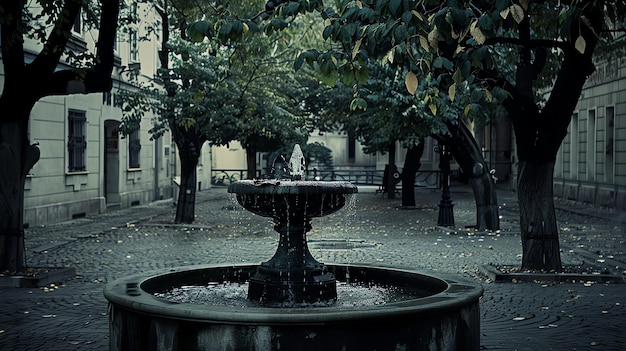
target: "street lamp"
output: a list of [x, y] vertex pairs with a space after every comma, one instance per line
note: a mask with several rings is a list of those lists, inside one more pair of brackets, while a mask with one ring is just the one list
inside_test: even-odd
[[439, 144], [440, 160], [439, 167], [441, 171], [442, 197], [439, 205], [438, 226], [449, 227], [454, 226], [454, 219], [453, 206], [450, 196], [450, 154], [443, 142]]

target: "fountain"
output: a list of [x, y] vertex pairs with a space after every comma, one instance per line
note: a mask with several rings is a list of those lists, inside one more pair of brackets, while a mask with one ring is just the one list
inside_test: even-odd
[[[110, 350], [117, 350], [371, 350], [479, 350], [479, 300], [483, 288], [478, 284], [451, 276], [427, 274], [411, 270], [360, 265], [323, 264], [314, 259], [307, 246], [306, 235], [311, 229], [311, 219], [336, 212], [346, 204], [347, 196], [357, 192], [357, 187], [347, 182], [303, 181], [305, 175], [304, 158], [297, 144], [288, 163], [276, 171], [273, 179], [239, 181], [230, 185], [228, 189], [245, 209], [261, 216], [272, 218], [279, 237], [278, 249], [271, 259], [258, 265], [208, 265], [178, 268], [162, 274], [141, 274], [119, 279], [107, 285], [104, 293], [110, 304]], [[222, 286], [247, 286], [247, 299], [233, 306], [221, 300], [208, 302], [181, 302], [165, 298], [168, 292], [196, 286], [204, 287], [211, 284]], [[339, 284], [345, 289], [385, 290], [386, 301], [373, 303], [352, 302], [344, 304], [337, 288]]]

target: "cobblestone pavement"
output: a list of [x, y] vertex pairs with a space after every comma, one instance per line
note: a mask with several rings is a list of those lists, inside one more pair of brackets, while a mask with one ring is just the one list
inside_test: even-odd
[[[437, 228], [436, 223], [440, 191], [421, 189], [417, 191], [417, 209], [400, 209], [401, 199], [386, 199], [371, 188], [361, 187], [352, 204], [334, 215], [312, 220], [313, 229], [309, 234], [309, 245], [315, 258], [325, 263], [359, 263], [412, 268], [428, 271], [453, 273], [480, 281], [485, 289], [481, 304], [481, 345], [484, 350], [626, 350], [626, 284], [598, 283], [582, 280], [565, 283], [493, 283], [478, 273], [479, 267], [486, 264], [519, 264], [521, 257], [516, 200], [513, 193], [503, 190], [499, 194], [501, 209], [501, 231], [475, 233], [466, 228], [476, 221], [471, 189], [455, 184], [451, 190], [457, 228]], [[172, 267], [197, 264], [258, 263], [271, 257], [276, 248], [277, 236], [267, 220], [242, 211], [229, 197], [224, 188], [214, 188], [198, 193], [196, 224], [185, 226], [171, 224], [174, 210], [170, 201], [164, 201], [64, 223], [28, 229], [26, 235], [28, 265], [32, 267], [51, 266], [67, 266], [76, 268], [77, 276], [60, 284], [37, 288], [0, 288], [0, 350], [108, 350], [108, 305], [102, 293], [105, 283], [132, 273], [163, 272]], [[558, 216], [563, 248], [562, 258], [565, 265], [594, 264], [615, 274], [624, 275], [626, 270], [626, 214], [565, 201], [558, 201]]]

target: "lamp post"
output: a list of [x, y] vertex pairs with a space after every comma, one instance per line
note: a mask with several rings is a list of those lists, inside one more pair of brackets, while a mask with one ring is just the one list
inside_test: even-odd
[[441, 171], [442, 197], [439, 205], [438, 226], [449, 227], [454, 226], [454, 219], [453, 206], [450, 196], [450, 154], [444, 143], [439, 144], [440, 160], [439, 167]]

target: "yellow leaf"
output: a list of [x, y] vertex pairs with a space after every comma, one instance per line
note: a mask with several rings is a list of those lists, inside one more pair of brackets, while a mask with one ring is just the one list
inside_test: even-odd
[[424, 50], [428, 51], [430, 47], [429, 46], [427, 38], [421, 35], [419, 36], [420, 44]]
[[438, 44], [439, 34], [438, 30], [435, 28], [428, 34], [428, 41], [431, 47], [435, 49], [437, 49], [438, 48]]
[[476, 41], [479, 45], [481, 45], [485, 42], [486, 38], [478, 26], [474, 26], [474, 28], [472, 28], [470, 32], [472, 36]]
[[437, 115], [437, 108], [436, 104], [432, 103], [430, 104], [428, 105], [430, 106], [428, 106], [432, 114], [435, 116]]
[[415, 17], [416, 17], [421, 21], [423, 21], [423, 18], [420, 13], [416, 10], [412, 10], [411, 12], [412, 12]]
[[418, 85], [418, 80], [415, 74], [411, 71], [409, 71], [406, 76], [405, 79], [405, 85], [408, 91], [411, 95], [414, 95], [417, 89]]
[[394, 59], [395, 49], [395, 47], [393, 48], [387, 53], [389, 62], [392, 63], [393, 63]]
[[576, 40], [574, 45], [576, 50], [580, 52], [582, 54], [584, 54], [586, 47], [586, 43], [585, 39], [581, 36], [579, 36]]
[[456, 83], [454, 83], [449, 87], [448, 92], [448, 93], [450, 100], [450, 101], [454, 101], [456, 89]]
[[524, 10], [520, 5], [514, 4], [509, 7], [509, 10], [514, 20], [518, 23], [519, 23], [524, 19], [525, 15]]
[[464, 108], [464, 112], [465, 116], [468, 116], [471, 108], [471, 104], [469, 104]]
[[356, 42], [352, 52], [352, 59], [354, 60], [359, 51], [362, 40], [362, 38], [361, 38], [356, 41]]
[[488, 89], [483, 90], [485, 91], [485, 95], [488, 102], [492, 102], [493, 99], [492, 94]]
[[500, 16], [504, 19], [506, 19], [508, 17], [509, 13], [509, 8], [507, 8], [505, 9], [500, 12]]

